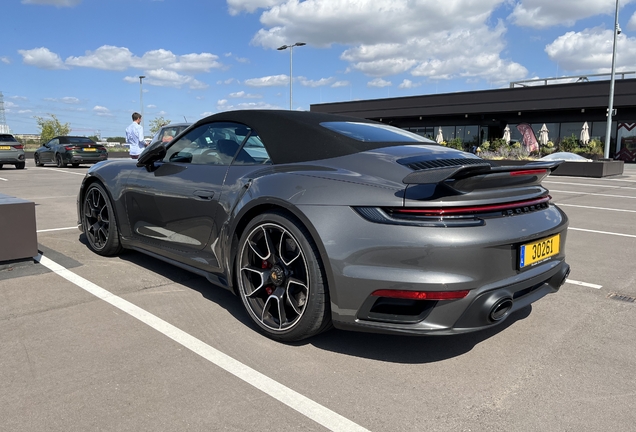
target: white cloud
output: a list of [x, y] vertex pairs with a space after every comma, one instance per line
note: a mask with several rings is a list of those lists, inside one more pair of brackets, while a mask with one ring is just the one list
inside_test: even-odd
[[5, 101], [4, 104], [5, 108], [11, 109], [12, 108], [17, 108], [18, 106], [18, 105], [10, 101]]
[[227, 85], [234, 83], [239, 83], [239, 81], [237, 79], [233, 78], [228, 78], [230, 79], [222, 80], [217, 81], [217, 84], [220, 85], [224, 84]]
[[[252, 44], [274, 49], [291, 41], [304, 41], [312, 47], [346, 46], [340, 58], [350, 64], [348, 70], [356, 70], [372, 77], [383, 77], [406, 73], [433, 79], [461, 78], [505, 82], [524, 78], [528, 71], [521, 65], [501, 56], [506, 47], [504, 40], [506, 28], [503, 22], [493, 22], [494, 10], [511, 0], [429, 0], [425, 1], [389, 0], [288, 0], [269, 7], [260, 16], [262, 27], [253, 37]], [[253, 2], [235, 0], [235, 8], [254, 6]], [[489, 66], [473, 59], [487, 59]], [[413, 17], [426, 17], [425, 23]]]
[[238, 92], [231, 93], [230, 92], [229, 97], [234, 98], [243, 98], [254, 99], [258, 99], [263, 97], [262, 95], [258, 94], [245, 93], [244, 91], [240, 91]]
[[636, 13], [634, 13], [631, 17], [627, 25], [627, 29], [632, 31], [636, 30]]
[[[613, 48], [614, 31], [598, 27], [577, 32], [567, 32], [545, 47], [545, 51], [552, 60], [557, 63], [561, 69], [573, 72], [582, 72], [607, 73], [611, 72], [611, 63]], [[617, 37], [617, 51], [621, 53], [617, 57], [616, 70], [633, 70], [636, 63], [636, 38], [629, 38], [624, 33]]]
[[377, 78], [367, 83], [368, 88], [369, 87], [374, 87], [381, 88], [389, 86], [392, 86], [392, 83], [381, 78]]
[[331, 86], [332, 88], [345, 87], [350, 85], [350, 82], [345, 80], [341, 80], [343, 81], [338, 81], [332, 84]]
[[[615, 14], [616, 1], [611, 0], [520, 0], [515, 2], [516, 3], [513, 11], [509, 18], [517, 25], [538, 28], [544, 28], [552, 26], [562, 26], [571, 27], [579, 20], [602, 14], [611, 15]], [[621, 6], [623, 6], [635, 0], [621, 0]]]
[[404, 79], [401, 84], [399, 84], [398, 88], [403, 89], [407, 89], [419, 87], [422, 84], [420, 83], [415, 83], [410, 80], [406, 79]]
[[298, 79], [301, 85], [314, 88], [317, 87], [326, 86], [330, 84], [334, 81], [333, 77], [326, 78], [322, 78], [318, 80], [312, 80], [305, 78], [307, 77], [299, 76]]
[[265, 77], [248, 79], [244, 81], [244, 84], [251, 87], [265, 87], [280, 86], [284, 86], [289, 84], [289, 77], [286, 75], [276, 75], [274, 76], [267, 76]]
[[147, 108], [153, 109], [157, 107], [157, 106], [153, 104], [149, 104], [148, 106], [147, 104]]
[[58, 8], [63, 7], [73, 7], [81, 3], [83, 0], [21, 0], [22, 4], [46, 5], [50, 5], [58, 7]]
[[10, 58], [5, 56], [1, 57], [0, 56], [0, 61], [6, 64], [10, 64], [11, 62]]
[[110, 111], [108, 108], [102, 106], [96, 105], [98, 106], [93, 107], [93, 111], [96, 115], [104, 117], [114, 117], [114, 116]]
[[246, 102], [235, 104], [230, 104], [227, 99], [221, 99], [217, 101], [217, 111], [224, 111], [244, 109], [283, 109], [282, 107], [264, 102]]
[[27, 114], [32, 112], [32, 111], [28, 109], [26, 110], [17, 110], [18, 114]]
[[[146, 71], [146, 78], [142, 83], [160, 87], [167, 87], [180, 88], [183, 86], [187, 86], [192, 89], [204, 89], [209, 86], [205, 83], [200, 81], [191, 76], [178, 74], [177, 72], [163, 69]], [[138, 83], [140, 79], [136, 76], [128, 76], [124, 77], [124, 82], [134, 83]]]
[[268, 8], [285, 2], [288, 0], [227, 0], [228, 7], [230, 15], [236, 15], [243, 11], [251, 13], [255, 11], [260, 8]]
[[44, 98], [45, 101], [54, 102], [59, 102], [67, 104], [78, 104], [81, 102], [80, 99], [73, 97], [65, 97], [61, 98]]
[[43, 69], [55, 70], [56, 69], [69, 69], [63, 62], [58, 54], [53, 53], [45, 47], [41, 47], [29, 50], [18, 50], [18, 52], [23, 58], [23, 63]]

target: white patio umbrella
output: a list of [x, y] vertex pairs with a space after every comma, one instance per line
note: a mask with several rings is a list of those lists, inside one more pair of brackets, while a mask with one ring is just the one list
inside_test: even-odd
[[436, 142], [438, 143], [442, 143], [444, 141], [442, 129], [443, 128], [439, 127], [436, 138]]
[[549, 140], [549, 131], [547, 128], [546, 124], [543, 124], [543, 125], [539, 132], [539, 141], [541, 145], [546, 146]]
[[589, 127], [587, 122], [585, 122], [582, 128], [580, 136], [580, 141], [582, 145], [586, 145], [589, 143], [590, 139], [589, 131]]
[[507, 144], [509, 144], [511, 139], [511, 137], [509, 125], [506, 125], [505, 129], [504, 130], [503, 138]]

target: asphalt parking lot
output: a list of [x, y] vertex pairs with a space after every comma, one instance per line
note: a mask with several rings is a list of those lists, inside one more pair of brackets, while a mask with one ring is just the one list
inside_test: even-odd
[[414, 337], [365, 334], [333, 330], [298, 344], [279, 344], [260, 335], [248, 319], [238, 299], [202, 278], [133, 251], [111, 259], [92, 254], [76, 227], [76, 195], [87, 166], [73, 168], [35, 167], [31, 158], [25, 170], [0, 169], [0, 193], [35, 201], [41, 260], [0, 267], [0, 429], [8, 431], [252, 431], [256, 430], [425, 431], [628, 431], [636, 425], [636, 302], [636, 272], [636, 165], [626, 165], [624, 175], [600, 179], [550, 176], [544, 184], [571, 219], [565, 250], [573, 272], [561, 290], [516, 313], [492, 331], [449, 337]]

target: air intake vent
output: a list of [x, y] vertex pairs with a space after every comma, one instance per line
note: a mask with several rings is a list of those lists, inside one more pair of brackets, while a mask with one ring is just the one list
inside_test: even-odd
[[449, 167], [473, 165], [493, 165], [488, 161], [481, 159], [464, 158], [450, 159], [422, 160], [414, 160], [411, 158], [398, 160], [397, 162], [415, 171], [438, 168]]

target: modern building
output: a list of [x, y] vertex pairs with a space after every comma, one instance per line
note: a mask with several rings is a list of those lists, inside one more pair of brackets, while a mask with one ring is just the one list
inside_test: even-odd
[[[384, 122], [435, 139], [441, 129], [445, 142], [458, 137], [468, 146], [503, 137], [506, 126], [510, 129], [512, 140], [522, 141], [522, 134], [516, 126], [529, 123], [537, 138], [543, 125], [547, 126], [549, 140], [558, 145], [563, 138], [574, 135], [578, 138], [586, 122], [590, 138], [605, 142], [610, 86], [610, 79], [598, 79], [601, 75], [587, 76], [542, 79], [511, 83], [510, 88], [356, 101], [314, 104], [310, 106], [311, 111], [346, 115]], [[636, 161], [636, 79], [624, 77], [635, 72], [617, 74], [614, 93], [614, 112], [611, 128], [610, 157], [630, 161]]]

